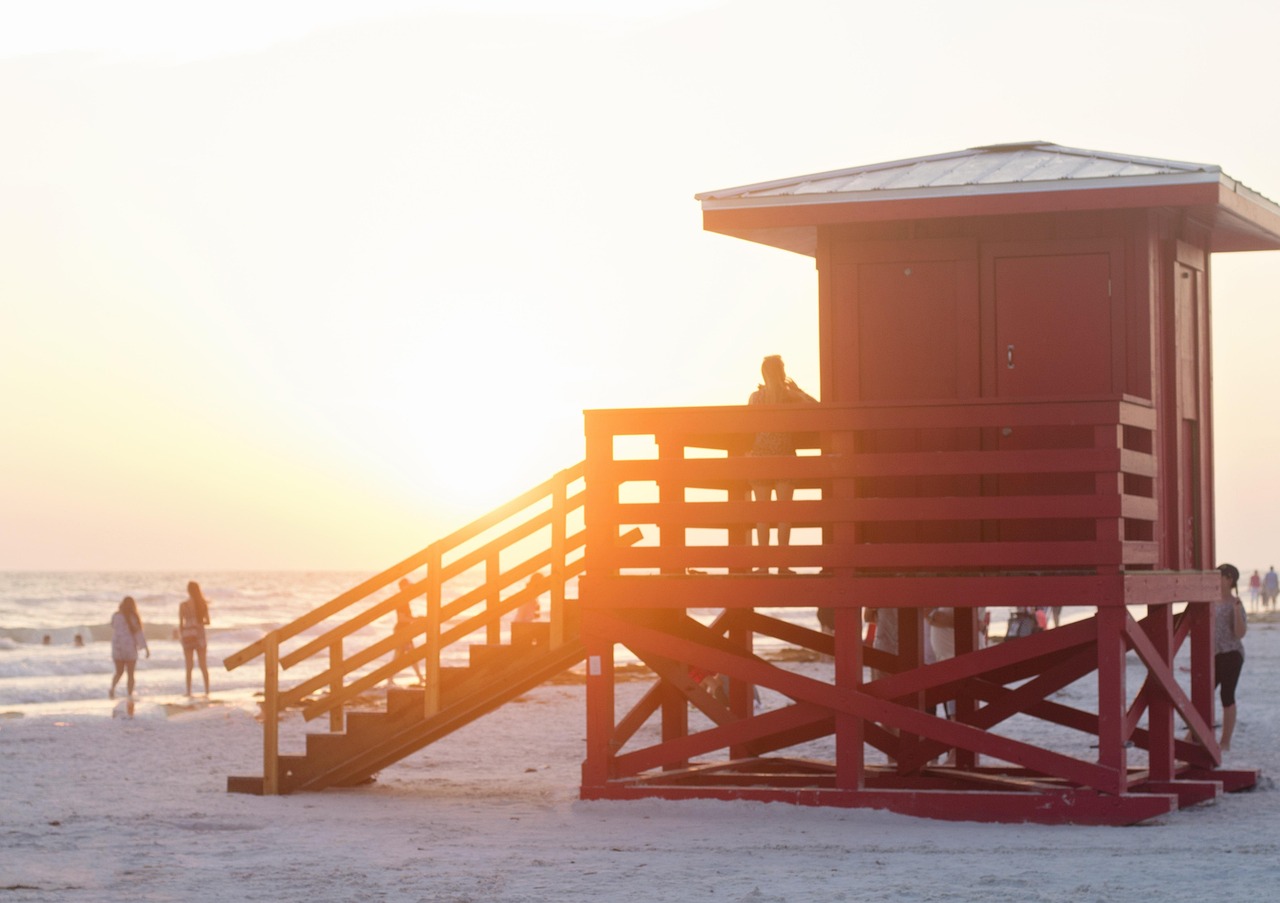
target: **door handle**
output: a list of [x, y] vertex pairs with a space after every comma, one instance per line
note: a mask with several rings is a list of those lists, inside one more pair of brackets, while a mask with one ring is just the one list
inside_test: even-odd
[[1007, 347], [1007, 368], [1012, 370], [1015, 366], [1014, 361], [1014, 344], [1009, 344]]

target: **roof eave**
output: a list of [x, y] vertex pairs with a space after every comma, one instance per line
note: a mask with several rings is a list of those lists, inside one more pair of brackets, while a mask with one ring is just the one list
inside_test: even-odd
[[1115, 209], [1166, 207], [1190, 208], [1194, 216], [1210, 221], [1213, 237], [1210, 250], [1219, 251], [1280, 249], [1280, 206], [1217, 171], [1164, 175], [992, 185], [968, 185], [838, 194], [704, 199], [703, 204], [704, 228], [811, 256], [816, 255], [817, 227], [845, 223]]

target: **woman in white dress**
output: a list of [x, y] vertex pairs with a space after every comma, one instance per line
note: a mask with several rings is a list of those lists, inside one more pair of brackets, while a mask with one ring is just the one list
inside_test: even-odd
[[148, 658], [150, 654], [135, 601], [132, 597], [126, 596], [112, 617], [112, 654], [115, 670], [109, 693], [109, 698], [114, 698], [117, 685], [123, 675], [127, 672], [127, 691], [129, 696], [133, 696], [135, 688], [135, 669], [139, 650], [145, 651]]

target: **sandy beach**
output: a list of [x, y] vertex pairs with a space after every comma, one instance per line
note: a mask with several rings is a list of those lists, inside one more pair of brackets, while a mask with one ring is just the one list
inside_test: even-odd
[[[227, 775], [261, 773], [261, 727], [251, 706], [216, 698], [207, 704], [188, 705], [182, 697], [140, 698], [130, 719], [121, 701], [78, 715], [0, 717], [0, 754], [4, 761], [3, 806], [0, 810], [0, 887], [4, 900], [289, 901], [346, 900], [417, 901], [670, 900], [784, 901], [809, 900], [1039, 900], [1112, 901], [1157, 894], [1162, 901], [1259, 900], [1280, 880], [1280, 813], [1272, 775], [1280, 768], [1280, 707], [1272, 690], [1280, 676], [1280, 621], [1255, 615], [1248, 637], [1237, 740], [1227, 764], [1262, 769], [1260, 787], [1132, 829], [938, 822], [880, 812], [705, 801], [583, 802], [576, 799], [583, 748], [583, 686], [576, 683], [549, 684], [381, 773], [376, 784], [272, 799], [226, 793]], [[287, 742], [297, 742], [305, 726], [292, 712], [282, 725]]]

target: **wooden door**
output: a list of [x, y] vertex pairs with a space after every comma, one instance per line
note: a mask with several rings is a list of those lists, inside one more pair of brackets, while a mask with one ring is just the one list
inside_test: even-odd
[[1110, 255], [1104, 252], [1000, 257], [994, 259], [996, 395], [1002, 398], [1094, 397], [1112, 393], [1112, 280]]
[[[834, 252], [831, 276], [833, 401], [902, 403], [976, 398], [980, 390], [978, 255], [975, 241], [917, 241], [856, 242]], [[951, 429], [869, 431], [859, 436], [854, 452], [878, 454], [979, 448], [978, 430]], [[857, 495], [864, 497], [944, 497], [979, 493], [978, 478], [945, 476], [941, 477], [879, 477], [858, 480]], [[966, 541], [978, 538], [975, 525], [925, 521], [872, 522], [860, 526], [859, 537], [870, 542]]]
[[[987, 393], [1009, 400], [1090, 399], [1116, 396], [1122, 358], [1117, 354], [1118, 309], [1113, 289], [1118, 283], [1118, 251], [1105, 243], [1044, 243], [1011, 244], [987, 249], [984, 255], [984, 309], [988, 319], [984, 385]], [[1003, 449], [1090, 448], [1094, 440], [1092, 427], [1061, 426], [1000, 428], [986, 443]], [[1036, 496], [1092, 494], [1096, 487], [1092, 474], [1019, 474], [1002, 476], [990, 490], [1002, 495]], [[1041, 520], [1005, 521], [992, 526], [990, 536], [1008, 541], [1064, 541], [1093, 539], [1094, 523], [1084, 520], [1068, 521], [1048, 516]]]

